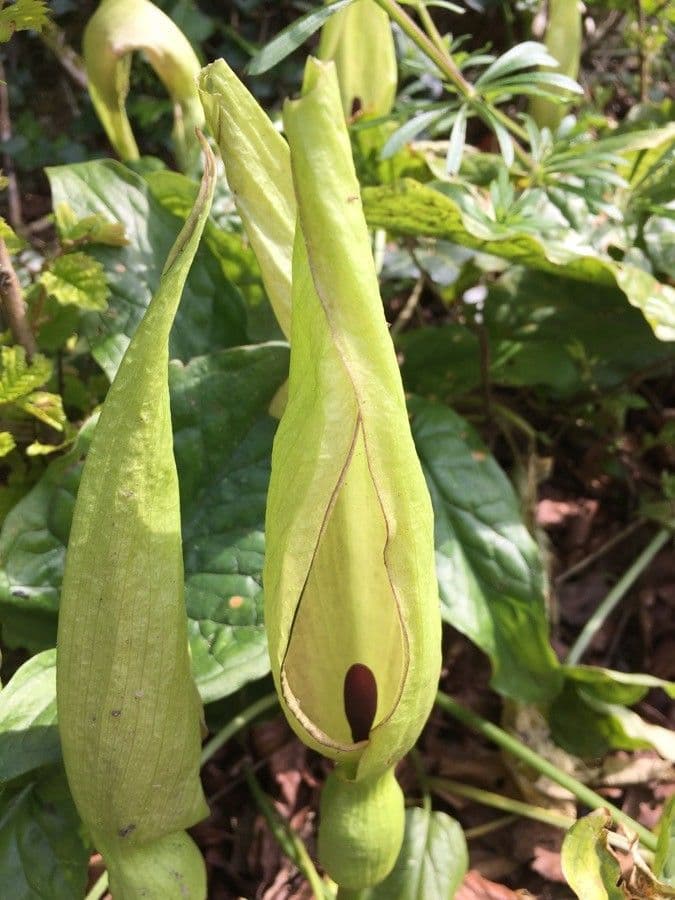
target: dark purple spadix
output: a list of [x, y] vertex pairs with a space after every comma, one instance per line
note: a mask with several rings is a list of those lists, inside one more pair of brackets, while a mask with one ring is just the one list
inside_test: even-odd
[[353, 742], [359, 742], [368, 739], [376, 713], [377, 705], [377, 685], [375, 677], [371, 669], [364, 664], [356, 663], [351, 666], [345, 675], [344, 686], [344, 704], [345, 712], [352, 734]]

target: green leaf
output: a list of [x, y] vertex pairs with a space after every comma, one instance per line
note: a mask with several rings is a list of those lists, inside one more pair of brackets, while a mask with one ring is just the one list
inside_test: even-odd
[[675, 796], [671, 796], [664, 806], [659, 824], [657, 851], [654, 863], [654, 871], [655, 875], [670, 885], [675, 885]]
[[0, 236], [4, 241], [8, 251], [11, 254], [15, 254], [26, 248], [26, 241], [17, 234], [6, 221], [3, 217], [0, 217]]
[[460, 169], [466, 137], [466, 131], [468, 111], [468, 107], [464, 105], [459, 109], [451, 130], [446, 159], [446, 168], [449, 174], [457, 174]]
[[11, 433], [4, 431], [0, 432], [0, 458], [8, 455], [16, 446], [15, 440]]
[[[226, 230], [215, 222], [212, 215], [206, 223], [203, 239], [220, 264], [223, 274], [228, 281], [235, 285], [243, 295], [246, 303], [248, 319], [248, 334], [252, 341], [274, 340], [282, 337], [264, 287], [258, 262], [251, 246], [243, 240], [241, 234]], [[151, 194], [163, 206], [175, 215], [184, 217], [193, 204], [199, 185], [186, 176], [176, 172], [164, 170], [145, 175]], [[219, 199], [217, 194], [214, 206]]]
[[604, 810], [597, 810], [577, 821], [567, 834], [563, 843], [561, 855], [561, 864], [565, 878], [580, 900], [625, 900], [625, 894], [617, 885], [621, 875], [619, 863], [607, 848], [607, 830], [611, 820]]
[[[475, 87], [480, 90], [484, 86], [495, 82], [516, 71], [537, 66], [550, 66], [558, 68], [558, 61], [552, 56], [544, 45], [533, 41], [527, 41], [514, 46], [490, 64], [475, 82]], [[533, 80], [536, 76], [532, 73]]]
[[63, 407], [63, 398], [58, 394], [42, 391], [37, 391], [18, 401], [17, 405], [25, 412], [33, 416], [57, 431], [64, 431], [67, 421]]
[[34, 656], [21, 666], [0, 693], [0, 785], [41, 766], [58, 762], [62, 758], [56, 722], [56, 685], [55, 680], [56, 650], [48, 650]]
[[193, 670], [201, 695], [207, 703], [233, 692], [244, 684], [267, 673], [269, 667], [262, 613], [262, 571], [264, 552], [264, 520], [272, 441], [276, 424], [266, 411], [275, 393], [288, 374], [288, 349], [280, 343], [224, 351], [196, 360], [184, 368], [174, 364], [170, 370], [175, 453], [180, 483], [186, 599]]
[[49, 12], [47, 3], [43, 0], [18, 0], [0, 11], [0, 42], [8, 42], [15, 32], [21, 30], [41, 30], [49, 21]]
[[122, 224], [109, 222], [102, 215], [96, 214], [79, 219], [69, 205], [64, 202], [57, 205], [54, 212], [61, 245], [67, 249], [75, 245], [86, 244], [102, 244], [110, 246], [125, 246], [128, 242]]
[[[266, 412], [270, 402], [288, 373], [288, 349], [282, 343], [226, 350], [193, 360], [187, 367], [173, 362], [170, 371], [175, 454], [180, 484], [186, 599], [193, 672], [204, 701], [210, 702], [267, 673], [269, 666], [262, 616], [262, 579], [265, 503], [275, 422]], [[5, 643], [37, 649], [53, 646], [65, 552], [81, 470], [91, 432], [91, 425], [68, 454], [52, 463], [40, 481], [7, 517], [0, 536], [0, 615]]]
[[385, 228], [395, 233], [440, 238], [492, 254], [535, 269], [578, 281], [607, 286], [618, 286], [632, 305], [640, 309], [660, 340], [675, 340], [675, 289], [661, 283], [648, 273], [631, 265], [626, 265], [587, 250], [583, 251], [521, 231], [517, 227], [493, 224], [468, 216], [452, 198], [429, 186], [405, 179], [393, 187], [365, 187], [363, 194], [367, 218], [372, 226]]
[[30, 365], [26, 360], [26, 354], [24, 348], [19, 346], [9, 347], [2, 346], [0, 350], [0, 405], [11, 403], [26, 397], [49, 380], [52, 374], [52, 362], [40, 354], [35, 354]]
[[99, 261], [82, 252], [74, 252], [57, 257], [46, 271], [41, 274], [39, 281], [49, 295], [63, 305], [73, 305], [85, 310], [102, 310], [106, 308], [109, 292], [103, 267]]
[[89, 850], [84, 844], [80, 832], [80, 821], [72, 801], [62, 769], [45, 771], [38, 778], [27, 783], [20, 781], [0, 790], [0, 896], [13, 900], [71, 900], [85, 896]]
[[328, 6], [313, 10], [296, 20], [281, 32], [254, 56], [247, 66], [247, 72], [251, 75], [258, 75], [262, 74], [270, 69], [289, 55], [320, 28], [334, 14], [350, 5], [355, 0], [337, 0]]
[[[119, 353], [109, 354], [111, 342], [119, 351], [121, 339], [132, 335], [158, 285], [162, 265], [182, 224], [181, 218], [173, 215], [156, 200], [146, 182], [123, 165], [108, 159], [47, 169], [54, 204], [68, 203], [78, 218], [99, 215], [109, 222], [122, 224], [130, 243], [123, 247], [92, 246], [89, 253], [103, 265], [110, 293], [108, 308], [101, 313], [88, 313], [83, 316], [80, 331], [89, 338], [95, 357], [105, 364], [106, 373], [112, 379], [119, 361]], [[236, 287], [224, 278], [221, 266], [208, 247], [202, 245], [197, 253], [171, 334], [170, 355], [185, 362], [216, 347], [234, 346], [245, 342], [245, 314], [243, 301]]]
[[457, 414], [443, 406], [416, 399], [411, 402], [413, 434], [431, 495], [435, 516], [436, 564], [444, 619], [470, 638], [491, 658], [494, 688], [503, 694], [525, 702], [540, 702], [557, 694], [561, 684], [561, 672], [549, 643], [545, 608], [543, 563], [537, 547], [522, 521], [517, 500], [509, 480], [468, 423]]
[[468, 851], [463, 831], [458, 822], [443, 812], [435, 812], [420, 808], [407, 809], [404, 841], [396, 865], [388, 877], [365, 894], [367, 900], [436, 900], [452, 900], [468, 869]]

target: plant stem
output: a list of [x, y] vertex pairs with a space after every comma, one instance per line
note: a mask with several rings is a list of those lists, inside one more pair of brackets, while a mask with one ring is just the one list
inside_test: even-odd
[[423, 51], [454, 86], [459, 94], [465, 98], [472, 98], [475, 94], [475, 90], [471, 84], [465, 80], [458, 68], [447, 52], [443, 52], [435, 44], [419, 27], [395, 0], [375, 0], [389, 16], [418, 47]]
[[0, 305], [6, 324], [9, 328], [14, 341], [25, 349], [27, 358], [29, 362], [37, 350], [37, 345], [33, 334], [26, 317], [26, 308], [21, 287], [4, 240], [0, 236]]
[[201, 764], [204, 765], [218, 749], [222, 746], [235, 734], [259, 715], [276, 705], [278, 701], [276, 693], [272, 693], [264, 696], [250, 705], [232, 719], [203, 746], [201, 757]]
[[566, 661], [568, 665], [577, 664], [595, 635], [603, 623], [633, 584], [646, 568], [659, 551], [671, 537], [671, 530], [663, 526], [611, 590], [586, 623], [568, 654]]
[[86, 896], [84, 900], [101, 900], [107, 890], [109, 883], [108, 871], [104, 871], [97, 880]]
[[614, 535], [605, 543], [587, 556], [564, 571], [556, 577], [555, 584], [558, 585], [568, 580], [583, 571], [595, 562], [610, 550], [643, 525], [646, 521], [642, 518], [638, 518], [631, 523], [619, 532]]
[[437, 793], [452, 794], [470, 799], [487, 806], [517, 815], [526, 817], [567, 831], [575, 823], [576, 819], [496, 793], [441, 777], [428, 778], [429, 786]]
[[656, 851], [656, 836], [606, 799], [571, 776], [559, 769], [548, 760], [525, 745], [497, 725], [486, 720], [461, 705], [448, 695], [438, 692], [436, 700], [437, 704], [445, 711], [470, 728], [487, 738], [512, 755], [572, 793], [580, 802], [593, 809], [607, 808], [615, 819], [637, 834], [641, 842], [649, 849]]
[[326, 895], [324, 883], [318, 873], [304, 843], [287, 821], [282, 818], [269, 798], [262, 789], [251, 769], [247, 769], [245, 776], [250, 789], [271, 830], [285, 854], [293, 861], [305, 876], [312, 890], [313, 896], [319, 900], [323, 900]]
[[425, 30], [430, 39], [441, 53], [445, 55], [447, 52], [447, 48], [440, 33], [437, 28], [429, 11], [424, 0], [420, 0], [417, 4], [417, 11]]

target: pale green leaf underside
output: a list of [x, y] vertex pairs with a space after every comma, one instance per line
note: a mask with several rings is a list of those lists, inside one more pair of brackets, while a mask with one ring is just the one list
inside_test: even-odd
[[607, 848], [607, 830], [610, 820], [605, 810], [598, 810], [577, 821], [567, 834], [563, 843], [561, 858], [562, 869], [567, 881], [580, 900], [624, 900], [625, 894], [617, 885], [621, 872], [619, 863]]

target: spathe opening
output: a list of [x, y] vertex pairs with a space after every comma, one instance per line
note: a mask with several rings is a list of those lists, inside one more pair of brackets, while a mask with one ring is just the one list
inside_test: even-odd
[[368, 734], [391, 716], [398, 702], [408, 668], [407, 644], [396, 593], [386, 566], [387, 525], [368, 462], [362, 426], [358, 420], [350, 454], [323, 527], [295, 615], [281, 671], [282, 688], [289, 707], [305, 729], [320, 743], [339, 749], [351, 749], [368, 738]]

